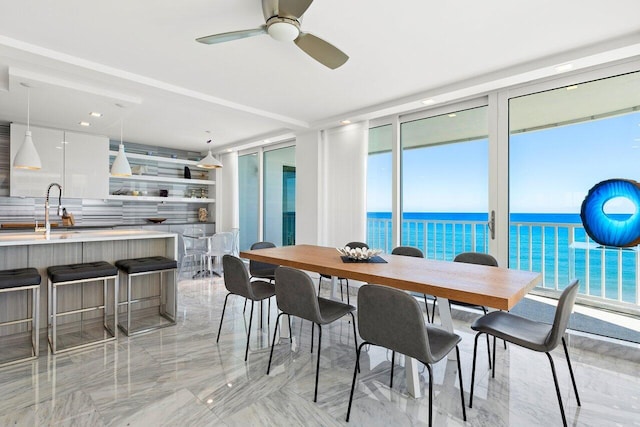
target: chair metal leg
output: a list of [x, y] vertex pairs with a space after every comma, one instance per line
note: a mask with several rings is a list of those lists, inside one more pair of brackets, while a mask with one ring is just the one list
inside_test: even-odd
[[346, 283], [347, 295], [347, 304], [350, 304], [350, 298], [349, 287], [349, 283], [348, 279], [345, 279]]
[[432, 313], [431, 323], [433, 324], [435, 320], [435, 310], [437, 301], [437, 297], [434, 296], [434, 302], [433, 306]]
[[[350, 314], [352, 318], [352, 322], [354, 334], [354, 342], [356, 350], [356, 352], [358, 347], [357, 340], [357, 336], [355, 322], [355, 317], [353, 313], [353, 312], [348, 313]], [[359, 371], [359, 367], [358, 365], [358, 369]]]
[[342, 279], [339, 279], [340, 284], [341, 300], [342, 301], [344, 301], [343, 288], [343, 286]]
[[270, 366], [272, 361], [273, 351], [275, 343], [280, 316], [284, 314], [285, 313], [279, 313], [276, 320], [276, 324], [274, 329], [274, 333], [272, 343], [268, 365], [267, 371], [267, 375], [269, 375], [270, 371]]
[[349, 401], [348, 405], [348, 409], [346, 418], [346, 422], [349, 422], [350, 414], [353, 398], [358, 371], [359, 369], [359, 359], [362, 347], [366, 344], [370, 344], [366, 342], [361, 343], [359, 347], [357, 348], [356, 353], [356, 366], [354, 367], [354, 371]]
[[564, 427], [567, 427], [567, 423], [563, 405], [560, 391], [556, 372], [553, 360], [549, 352], [545, 352], [548, 358], [550, 363], [554, 381], [557, 396]]
[[247, 299], [245, 299], [244, 303], [243, 314], [245, 314], [247, 302]]
[[316, 376], [315, 383], [314, 402], [317, 402], [318, 384], [319, 374], [320, 362], [321, 344], [322, 332], [322, 328], [320, 324], [318, 324], [319, 332], [317, 363]]
[[458, 368], [458, 372], [460, 388], [461, 402], [462, 406], [463, 418], [464, 421], [467, 421], [465, 404], [464, 399], [464, 395], [463, 384], [461, 368], [460, 355], [459, 348], [457, 344], [456, 346], [456, 352]]
[[313, 353], [314, 335], [314, 331], [315, 329], [313, 321], [311, 324], [312, 331], [311, 338], [311, 351], [309, 352]]
[[388, 387], [392, 388], [393, 386], [393, 377], [395, 361], [395, 351], [392, 351], [391, 367], [390, 378], [390, 386]]
[[431, 366], [428, 364], [424, 364], [427, 368], [429, 375], [429, 427], [432, 427], [433, 423], [433, 374]]
[[565, 339], [566, 338], [562, 337], [562, 342], [569, 370], [573, 385], [574, 391], [575, 393], [578, 406], [581, 406], [581, 403], [573, 371], [568, 351]]
[[291, 320], [291, 316], [287, 314], [288, 321], [289, 327], [289, 331], [290, 343], [293, 343], [292, 338], [293, 332], [292, 334]]
[[469, 407], [472, 408], [473, 397], [474, 389], [475, 378], [476, 364], [477, 353], [478, 339], [482, 333], [483, 332], [480, 332], [476, 334], [474, 341], [474, 350], [472, 368], [471, 386], [470, 391], [470, 403]]
[[[423, 294], [423, 295], [427, 317], [427, 321], [430, 323], [432, 323], [430, 319], [430, 316], [428, 306], [428, 302], [426, 294]], [[434, 305], [434, 309], [435, 311], [435, 307]]]
[[251, 329], [253, 313], [254, 309], [254, 302], [252, 299], [251, 304], [251, 306], [250, 311], [251, 309], [249, 325], [247, 335], [247, 340], [245, 352], [245, 356], [244, 361], [247, 362], [249, 344], [250, 338]]
[[227, 300], [231, 293], [227, 293], [223, 306], [223, 309], [220, 322], [218, 333], [216, 341], [218, 343], [219, 341], [222, 324], [224, 317], [226, 306]]
[[495, 378], [496, 362], [496, 338], [494, 335], [493, 340], [493, 365], [492, 370], [493, 368], [492, 374], [492, 378]]
[[[493, 365], [492, 364], [492, 358], [490, 342], [488, 333], [487, 335], [486, 333], [487, 352], [488, 354], [488, 360], [489, 370], [491, 370]], [[494, 348], [494, 356], [495, 354], [495, 346]], [[494, 362], [495, 364], [495, 359]]]

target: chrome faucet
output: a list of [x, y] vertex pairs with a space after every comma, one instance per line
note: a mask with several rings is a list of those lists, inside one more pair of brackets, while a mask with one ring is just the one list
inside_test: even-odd
[[51, 183], [48, 187], [46, 195], [45, 204], [45, 225], [44, 229], [38, 227], [36, 221], [36, 231], [45, 231], [45, 239], [50, 239], [50, 232], [51, 228], [49, 212], [50, 204], [49, 206], [50, 194], [51, 188], [55, 186], [59, 189], [59, 198], [58, 202], [57, 215], [60, 216], [62, 215], [63, 206], [61, 204], [62, 187], [57, 183]]

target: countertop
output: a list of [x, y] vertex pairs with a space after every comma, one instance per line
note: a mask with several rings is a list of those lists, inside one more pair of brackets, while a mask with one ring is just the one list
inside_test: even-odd
[[153, 239], [160, 238], [177, 238], [175, 233], [147, 230], [123, 229], [113, 229], [111, 230], [82, 230], [84, 231], [56, 230], [52, 231], [49, 239], [45, 239], [44, 232], [38, 232], [4, 233], [0, 235], [0, 247], [13, 246], [22, 246], [48, 244], [71, 243], [123, 240]]
[[[61, 231], [73, 231], [96, 230], [125, 229], [125, 228], [129, 229], [133, 227], [147, 227], [170, 226], [186, 226], [209, 225], [215, 225], [215, 222], [173, 222], [153, 223], [145, 221], [146, 222], [133, 223], [129, 223], [97, 225], [82, 225], [66, 226], [58, 225], [52, 226], [52, 231], [56, 230]], [[21, 232], [28, 231], [33, 231], [35, 227], [35, 222], [33, 226], [17, 227], [0, 228], [0, 234]], [[39, 222], [40, 227], [44, 225]]]

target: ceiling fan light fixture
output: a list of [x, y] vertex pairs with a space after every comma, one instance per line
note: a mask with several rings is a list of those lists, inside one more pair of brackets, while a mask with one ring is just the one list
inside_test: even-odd
[[272, 17], [267, 23], [268, 28], [267, 29], [269, 35], [276, 40], [286, 42], [295, 40], [299, 36], [300, 32], [299, 25], [297, 21], [290, 19], [278, 17]]

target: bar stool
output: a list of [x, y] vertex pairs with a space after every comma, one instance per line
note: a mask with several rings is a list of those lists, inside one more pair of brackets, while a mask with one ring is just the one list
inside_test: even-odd
[[[117, 339], [118, 272], [117, 268], [105, 261], [75, 264], [52, 266], [47, 268], [48, 278], [48, 322], [48, 340], [53, 354], [77, 349], [92, 345]], [[78, 314], [95, 310], [103, 310], [103, 326], [107, 333], [102, 335], [102, 339], [97, 339], [87, 343], [72, 345], [62, 349], [58, 349], [57, 342], [57, 317]], [[102, 304], [90, 307], [81, 307], [77, 309], [58, 312], [58, 288], [69, 285], [82, 284], [96, 281], [103, 281], [103, 299]], [[114, 318], [113, 329], [108, 324], [108, 280], [113, 280], [113, 302]]]
[[30, 305], [27, 297], [26, 306], [27, 317], [31, 308], [31, 316], [23, 319], [12, 320], [0, 323], [0, 326], [16, 325], [27, 322], [31, 322], [31, 340], [32, 350], [30, 356], [26, 356], [0, 363], [0, 367], [20, 362], [36, 359], [39, 354], [39, 312], [40, 290], [41, 276], [35, 268], [20, 268], [0, 271], [0, 293], [5, 293], [21, 291], [31, 291], [32, 295], [32, 301]]
[[[176, 272], [177, 268], [177, 261], [172, 259], [159, 256], [141, 258], [120, 260], [115, 263], [126, 282], [127, 301], [122, 303], [126, 308], [126, 324], [119, 323], [119, 326], [124, 333], [129, 336], [169, 326], [176, 325], [177, 301], [177, 288], [174, 280], [173, 292], [168, 292], [165, 288], [169, 286], [164, 279], [164, 273], [169, 272]], [[143, 326], [134, 331], [131, 326], [132, 314], [131, 304], [138, 303], [155, 298], [159, 298], [159, 315], [163, 318], [169, 321], [151, 326]], [[132, 278], [150, 274], [160, 274], [159, 295], [153, 295], [139, 298], [132, 300]], [[172, 308], [170, 313], [167, 312], [167, 306]]]

